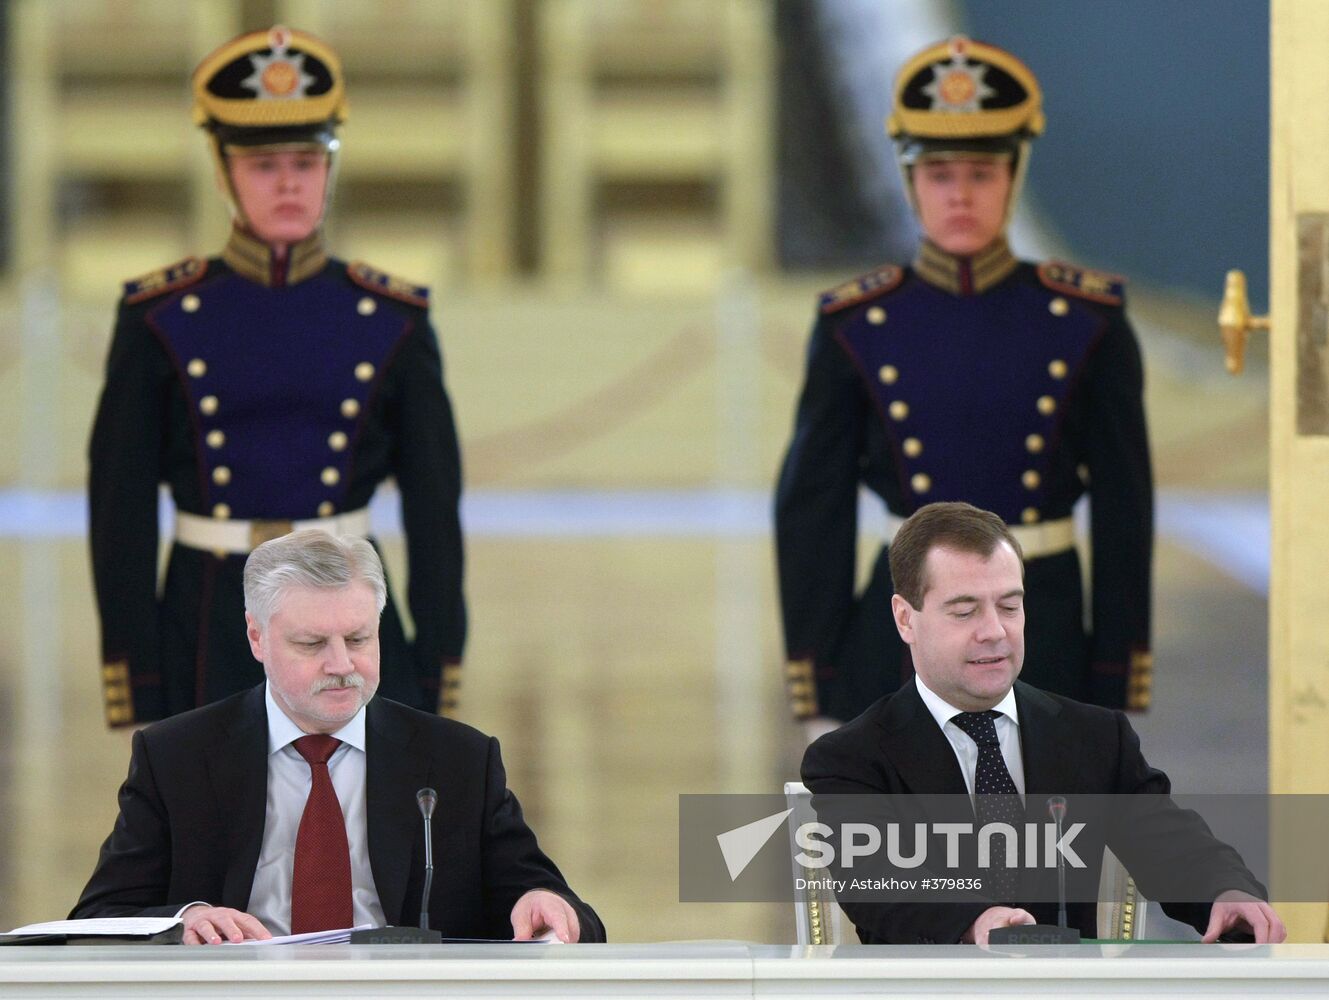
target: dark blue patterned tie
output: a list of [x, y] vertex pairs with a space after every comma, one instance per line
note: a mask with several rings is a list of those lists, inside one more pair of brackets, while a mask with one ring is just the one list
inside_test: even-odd
[[[1007, 823], [1019, 833], [1023, 830], [1024, 812], [1018, 791], [1004, 760], [994, 722], [1000, 713], [990, 710], [977, 713], [961, 713], [950, 719], [977, 744], [978, 752], [974, 781], [976, 817], [980, 827], [989, 823]], [[992, 837], [992, 852], [990, 873], [991, 885], [985, 884], [986, 895], [1005, 902], [1014, 900], [1018, 883], [1018, 873], [1005, 868], [1004, 837]]]

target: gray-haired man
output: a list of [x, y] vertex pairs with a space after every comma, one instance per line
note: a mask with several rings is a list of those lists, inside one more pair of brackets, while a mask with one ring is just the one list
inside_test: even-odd
[[188, 944], [261, 939], [274, 934], [367, 924], [415, 924], [422, 895], [424, 846], [415, 793], [423, 787], [438, 789], [438, 812], [432, 823], [433, 854], [444, 860], [428, 899], [430, 925], [448, 937], [524, 939], [548, 930], [564, 941], [603, 941], [605, 931], [595, 912], [574, 894], [552, 862], [542, 853], [506, 783], [497, 741], [463, 725], [374, 697], [379, 678], [378, 621], [386, 596], [382, 566], [369, 542], [305, 530], [255, 548], [245, 567], [246, 619], [251, 650], [265, 667], [266, 685], [159, 723], [135, 734], [129, 774], [120, 791], [120, 814], [72, 917], [182, 914]]

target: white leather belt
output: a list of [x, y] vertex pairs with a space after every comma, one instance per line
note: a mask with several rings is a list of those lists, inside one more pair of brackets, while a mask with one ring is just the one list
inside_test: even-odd
[[[1008, 525], [1009, 530], [1019, 543], [1026, 559], [1050, 556], [1072, 549], [1075, 544], [1074, 518], [1068, 517], [1030, 525]], [[904, 519], [887, 512], [887, 541], [893, 540]]]
[[371, 530], [368, 507], [353, 511], [321, 518], [297, 520], [225, 520], [197, 515], [176, 510], [175, 541], [188, 547], [206, 551], [233, 554], [247, 554], [264, 542], [298, 530], [316, 528], [337, 535], [367, 537]]

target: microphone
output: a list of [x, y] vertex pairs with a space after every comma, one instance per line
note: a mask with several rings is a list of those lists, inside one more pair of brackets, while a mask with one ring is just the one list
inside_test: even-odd
[[[1066, 905], [1065, 864], [1065, 857], [1058, 851], [1058, 926], [1062, 928], [1068, 928], [1068, 921]], [[1056, 835], [1059, 842], [1063, 834], [1063, 823], [1067, 809], [1067, 802], [1064, 796], [1056, 795], [1047, 799], [1047, 806], [1048, 812], [1055, 824]]]
[[428, 904], [433, 878], [432, 837], [432, 818], [437, 802], [437, 794], [433, 788], [424, 787], [417, 792], [416, 801], [424, 823], [424, 885], [421, 899], [420, 930], [429, 930]]
[[[1068, 944], [1078, 944], [1081, 939], [1080, 930], [1069, 928], [1066, 904], [1065, 869], [1065, 857], [1058, 851], [1058, 923], [1054, 925], [1033, 924], [994, 928], [989, 935], [989, 945]], [[1064, 796], [1054, 795], [1045, 800], [1048, 814], [1055, 824], [1057, 840], [1061, 840], [1063, 823], [1067, 810], [1067, 801]]]
[[351, 931], [350, 940], [351, 944], [439, 944], [442, 939], [441, 932], [429, 928], [428, 902], [431, 890], [433, 874], [431, 823], [438, 799], [437, 793], [432, 787], [420, 788], [416, 795], [417, 805], [424, 824], [424, 886], [422, 894], [419, 927], [391, 926]]

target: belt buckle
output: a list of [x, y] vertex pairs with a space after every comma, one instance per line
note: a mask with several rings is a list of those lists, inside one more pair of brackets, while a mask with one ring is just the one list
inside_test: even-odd
[[268, 541], [282, 537], [292, 532], [294, 523], [290, 520], [261, 520], [255, 519], [250, 522], [249, 535], [249, 546], [251, 550]]

